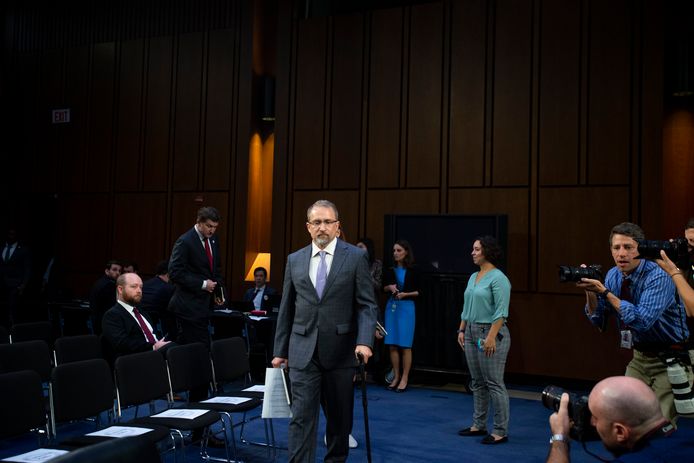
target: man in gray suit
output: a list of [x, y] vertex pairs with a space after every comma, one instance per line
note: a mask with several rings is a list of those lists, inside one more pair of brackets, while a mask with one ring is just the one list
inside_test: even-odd
[[354, 396], [352, 383], [357, 356], [361, 356], [366, 364], [371, 356], [377, 315], [377, 308], [372, 287], [367, 255], [363, 250], [337, 239], [339, 227], [338, 211], [333, 203], [320, 199], [307, 210], [307, 228], [312, 240], [312, 244], [288, 256], [275, 337], [273, 367], [288, 366], [292, 396], [292, 418], [289, 425], [289, 462], [315, 462], [317, 424], [319, 419], [319, 404], [323, 395], [326, 405], [326, 435], [328, 449], [325, 462], [341, 462], [346, 460], [349, 451], [348, 438], [351, 429]]

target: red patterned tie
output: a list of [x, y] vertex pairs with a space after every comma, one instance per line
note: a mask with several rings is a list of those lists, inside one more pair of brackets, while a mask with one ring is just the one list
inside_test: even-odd
[[204, 240], [205, 248], [209, 263], [210, 271], [214, 274], [213, 262], [213, 258], [211, 250], [209, 243], [209, 239], [205, 238]]
[[133, 308], [133, 312], [146, 338], [148, 343], [155, 344], [156, 342], [155, 338], [142, 317], [137, 308]]

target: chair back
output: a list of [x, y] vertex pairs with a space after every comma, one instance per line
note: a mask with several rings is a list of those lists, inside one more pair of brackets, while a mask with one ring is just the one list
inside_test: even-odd
[[4, 373], [25, 370], [32, 370], [38, 373], [42, 381], [46, 382], [50, 380], [51, 368], [51, 362], [49, 346], [45, 341], [41, 340], [18, 342], [10, 344], [0, 344], [0, 373]]
[[106, 361], [102, 359], [92, 359], [58, 365], [52, 370], [49, 395], [54, 437], [56, 433], [55, 425], [59, 423], [99, 416], [102, 412], [112, 410], [114, 401], [114, 385], [110, 368]]
[[212, 341], [211, 348], [215, 379], [216, 383], [224, 383], [237, 380], [248, 374], [250, 370], [250, 364], [245, 342], [243, 338], [236, 337], [234, 338], [223, 339]]
[[14, 343], [35, 340], [44, 340], [51, 348], [53, 345], [53, 329], [51, 323], [47, 321], [38, 321], [40, 322], [35, 322], [14, 324], [11, 329], [10, 336], [10, 342]]
[[118, 405], [118, 416], [120, 416], [122, 407], [145, 404], [171, 394], [165, 361], [163, 355], [156, 350], [117, 357], [115, 362], [116, 393]]
[[209, 387], [212, 381], [212, 373], [209, 352], [203, 343], [192, 343], [190, 344], [174, 346], [166, 351], [167, 363], [172, 392], [176, 393], [190, 391], [204, 386]]
[[162, 461], [154, 443], [143, 436], [137, 436], [109, 440], [77, 449], [54, 459], [50, 459], [51, 463], [129, 463], [133, 462], [144, 463], [158, 463]]
[[54, 351], [54, 357], [56, 365], [73, 362], [86, 360], [103, 358], [102, 354], [101, 343], [98, 336], [94, 335], [80, 335], [76, 336], [66, 336], [58, 338], [55, 342]]
[[0, 438], [6, 438], [20, 435], [35, 429], [43, 428], [46, 432], [47, 420], [41, 377], [35, 371], [25, 370], [15, 372], [0, 374], [0, 416], [4, 417], [0, 421]]
[[0, 325], [0, 344], [4, 344], [9, 343], [9, 334], [5, 328], [4, 326]]

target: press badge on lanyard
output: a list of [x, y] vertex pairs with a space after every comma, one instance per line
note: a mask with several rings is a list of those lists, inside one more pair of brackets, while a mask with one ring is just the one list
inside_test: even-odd
[[632, 349], [633, 347], [633, 342], [632, 333], [630, 330], [626, 329], [620, 331], [620, 347], [623, 348], [628, 349]]

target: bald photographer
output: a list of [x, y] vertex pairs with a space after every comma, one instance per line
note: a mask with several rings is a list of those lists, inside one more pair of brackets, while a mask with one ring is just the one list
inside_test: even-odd
[[[654, 392], [640, 380], [624, 376], [605, 378], [593, 387], [587, 402], [587, 406], [591, 415], [590, 420], [603, 444], [614, 456], [614, 460], [606, 460], [585, 450], [600, 461], [629, 462], [639, 461], [658, 462], [680, 462], [689, 461], [694, 450], [694, 443], [687, 436], [678, 434], [673, 424], [664, 417]], [[570, 413], [577, 408], [571, 403], [569, 394], [563, 392], [557, 411], [548, 418], [551, 432], [550, 445], [547, 463], [570, 463], [570, 434], [572, 426]]]

